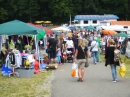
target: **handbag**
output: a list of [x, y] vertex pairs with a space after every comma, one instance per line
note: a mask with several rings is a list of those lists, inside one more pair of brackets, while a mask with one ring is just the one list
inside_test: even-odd
[[88, 59], [86, 57], [85, 53], [82, 47], [81, 47], [83, 52], [84, 52], [85, 58], [86, 60], [84, 68], [85, 66], [86, 68], [89, 66]]
[[49, 48], [47, 48], [46, 51], [46, 53], [50, 53], [51, 49]]
[[86, 59], [85, 66], [83, 66], [87, 68], [89, 66], [88, 59]]
[[90, 52], [92, 52], [92, 50], [95, 46], [97, 43], [97, 41], [94, 46], [90, 48]]
[[50, 47], [46, 49], [46, 53], [50, 53], [51, 49], [53, 46], [56, 40], [54, 39], [53, 43]]

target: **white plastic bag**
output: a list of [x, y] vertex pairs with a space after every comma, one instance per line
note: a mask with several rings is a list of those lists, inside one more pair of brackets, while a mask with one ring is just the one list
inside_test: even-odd
[[72, 65], [71, 76], [74, 77], [78, 77], [78, 65], [74, 62]]

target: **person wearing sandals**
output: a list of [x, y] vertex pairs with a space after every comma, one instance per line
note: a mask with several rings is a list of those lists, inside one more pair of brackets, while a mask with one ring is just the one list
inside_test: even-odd
[[84, 68], [86, 60], [87, 57], [88, 59], [88, 47], [87, 49], [86, 45], [82, 39], [79, 39], [78, 44], [78, 48], [77, 46], [74, 58], [74, 61], [77, 65], [78, 63], [78, 73], [79, 79], [77, 80], [83, 82], [84, 78]]

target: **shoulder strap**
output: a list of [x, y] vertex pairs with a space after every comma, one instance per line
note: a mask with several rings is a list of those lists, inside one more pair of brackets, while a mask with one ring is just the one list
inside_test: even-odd
[[97, 41], [94, 46], [91, 48], [93, 49], [97, 43]]
[[86, 55], [82, 47], [81, 48], [84, 54], [84, 55], [86, 59]]

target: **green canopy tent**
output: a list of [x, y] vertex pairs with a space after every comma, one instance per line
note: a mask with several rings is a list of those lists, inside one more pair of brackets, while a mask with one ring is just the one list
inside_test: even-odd
[[86, 30], [95, 30], [94, 26], [90, 25], [91, 26], [86, 27]]
[[7, 23], [0, 24], [0, 35], [25, 35], [30, 34], [34, 35], [39, 34], [37, 33], [41, 31], [42, 30], [36, 27], [23, 22], [18, 20], [12, 20], [14, 21], [5, 22]]
[[5, 23], [0, 24], [0, 35], [35, 35], [35, 40], [36, 50], [37, 52], [38, 46], [36, 40], [36, 35], [42, 30], [38, 28], [29, 24], [23, 22], [18, 20], [12, 20], [14, 21], [10, 21]]
[[[35, 39], [36, 51], [37, 52], [39, 53], [38, 46], [38, 42], [36, 38], [40, 38], [39, 37], [43, 35], [44, 34], [38, 33], [42, 30], [38, 28], [29, 24], [23, 22], [18, 20], [12, 20], [14, 21], [5, 22], [7, 23], [0, 24], [0, 35], [35, 35]], [[39, 35], [36, 37], [37, 33]]]
[[114, 37], [128, 37], [128, 35], [124, 33], [117, 33], [119, 34], [115, 34]]

